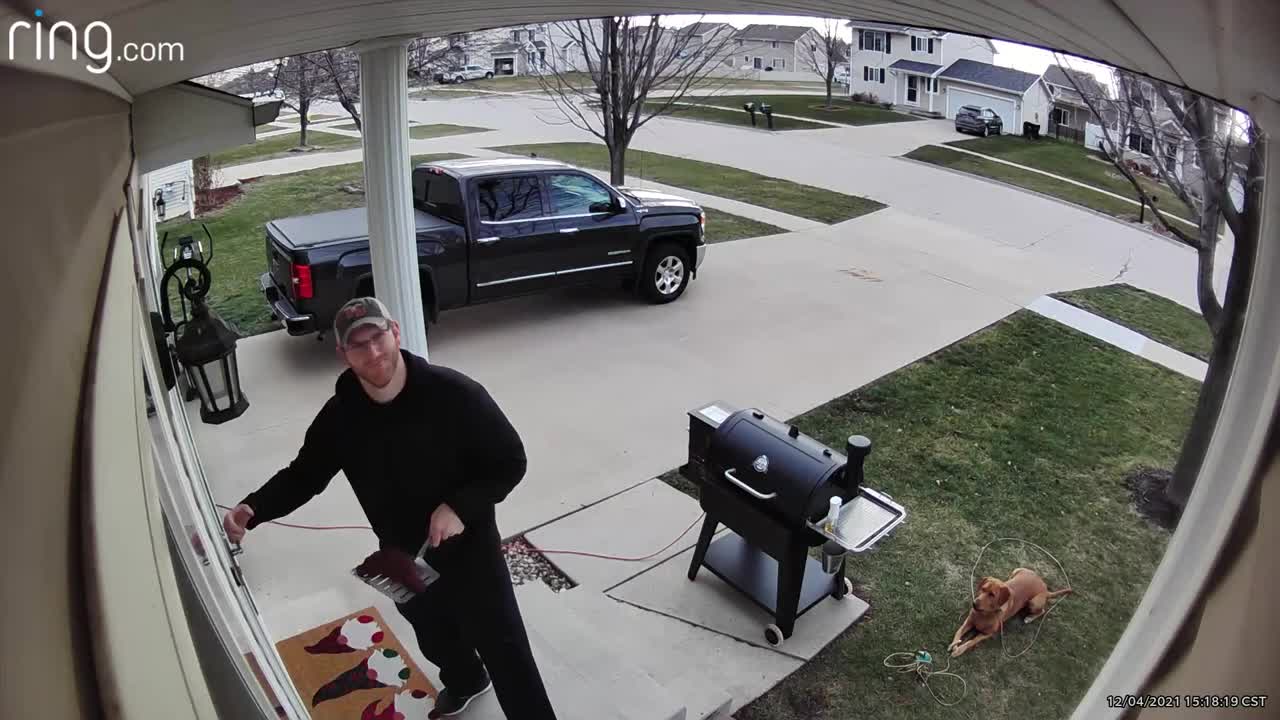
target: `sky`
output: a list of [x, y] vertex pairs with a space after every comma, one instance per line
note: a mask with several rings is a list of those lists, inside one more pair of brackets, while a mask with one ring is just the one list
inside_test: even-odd
[[[1042, 73], [1049, 65], [1058, 63], [1053, 52], [1039, 48], [998, 40], [993, 40], [997, 53], [994, 60], [994, 64], [1037, 74]], [[803, 16], [743, 15], [708, 15], [703, 16], [693, 15], [670, 15], [663, 18], [663, 25], [682, 26], [700, 19], [705, 22], [726, 22], [740, 28], [750, 24], [807, 25], [822, 29], [827, 19]], [[1066, 63], [1071, 67], [1091, 72], [1106, 85], [1112, 84], [1108, 66], [1071, 56]], [[841, 30], [846, 34], [852, 34], [849, 29], [843, 27], [845, 20], [840, 20]]]

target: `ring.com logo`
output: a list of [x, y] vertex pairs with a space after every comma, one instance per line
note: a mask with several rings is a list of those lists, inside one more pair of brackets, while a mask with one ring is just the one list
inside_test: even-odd
[[72, 24], [66, 21], [55, 22], [46, 32], [42, 20], [44, 13], [42, 9], [35, 9], [35, 23], [19, 20], [12, 23], [8, 32], [8, 59], [14, 60], [19, 39], [30, 42], [30, 35], [34, 34], [34, 56], [35, 60], [55, 59], [60, 30], [66, 30], [61, 37], [66, 41], [71, 59], [77, 61], [82, 39], [84, 55], [96, 63], [87, 63], [85, 67], [89, 72], [97, 74], [108, 72], [113, 61], [126, 62], [167, 62], [184, 60], [184, 46], [180, 43], [165, 42], [155, 43], [127, 43], [121, 47], [119, 54], [114, 51], [112, 29], [103, 21], [94, 21], [85, 26], [82, 36]]

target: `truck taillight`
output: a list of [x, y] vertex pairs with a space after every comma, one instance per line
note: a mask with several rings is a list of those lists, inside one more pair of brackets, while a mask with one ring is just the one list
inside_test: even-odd
[[293, 264], [291, 270], [294, 299], [309, 299], [313, 297], [313, 288], [311, 272], [309, 265], [303, 265]]

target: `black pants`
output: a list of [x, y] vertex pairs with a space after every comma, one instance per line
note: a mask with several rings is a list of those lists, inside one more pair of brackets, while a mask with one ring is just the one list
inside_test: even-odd
[[440, 669], [441, 683], [454, 694], [467, 695], [481, 688], [482, 668], [487, 669], [500, 705], [506, 717], [512, 720], [555, 720], [555, 716], [533, 656], [501, 547], [497, 527], [467, 528], [466, 532], [427, 552], [425, 559], [442, 574], [438, 580], [409, 602], [396, 607], [413, 626], [423, 655]]

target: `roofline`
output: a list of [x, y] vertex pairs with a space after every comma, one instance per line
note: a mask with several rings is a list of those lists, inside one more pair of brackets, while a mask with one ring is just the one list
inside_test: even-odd
[[960, 78], [948, 77], [939, 76], [939, 79], [944, 79], [950, 81], [963, 83], [1007, 93], [1021, 95], [1025, 95], [1026, 91], [1034, 86], [1034, 82], [1025, 89], [1021, 91], [987, 84]]

